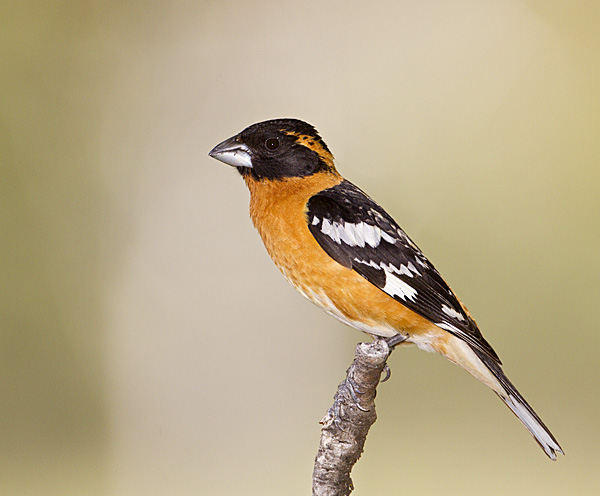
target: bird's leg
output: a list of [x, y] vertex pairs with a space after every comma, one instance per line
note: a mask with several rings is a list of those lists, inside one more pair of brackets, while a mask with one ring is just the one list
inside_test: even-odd
[[399, 333], [389, 338], [384, 339], [388, 345], [391, 351], [392, 350], [399, 344], [405, 341], [408, 337], [408, 335], [405, 335]]
[[[399, 344], [405, 341], [408, 336], [399, 333], [389, 338], [385, 338], [384, 340], [387, 344], [391, 351]], [[390, 367], [386, 363], [384, 367], [383, 371], [386, 375], [379, 381], [383, 383], [387, 381], [391, 376], [391, 371]]]

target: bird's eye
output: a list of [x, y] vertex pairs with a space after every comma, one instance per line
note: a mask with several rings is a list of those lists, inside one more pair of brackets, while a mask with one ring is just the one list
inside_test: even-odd
[[266, 150], [273, 151], [280, 147], [279, 139], [277, 138], [270, 138], [265, 141], [265, 147], [268, 149]]

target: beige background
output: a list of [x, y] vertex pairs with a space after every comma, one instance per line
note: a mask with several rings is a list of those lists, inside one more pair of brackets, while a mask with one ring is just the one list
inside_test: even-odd
[[557, 436], [568, 455], [551, 464], [520, 424], [492, 393], [452, 364], [413, 348], [397, 352], [390, 359], [394, 378], [379, 389], [377, 420], [354, 474], [357, 495], [391, 494], [582, 495], [599, 494], [599, 330], [600, 10], [597, 0], [570, 2], [540, 0], [440, 1], [302, 2], [176, 1], [137, 2], [4, 2], [0, 8], [0, 327], [0, 494], [5, 495], [309, 495], [312, 464], [318, 443], [319, 423], [362, 335], [334, 321], [297, 295], [271, 264], [247, 216], [248, 193], [235, 171], [207, 157], [209, 148], [255, 121], [277, 117], [299, 117], [316, 125], [336, 156], [340, 170], [379, 201], [412, 236], [465, 301], [504, 362], [506, 371]]

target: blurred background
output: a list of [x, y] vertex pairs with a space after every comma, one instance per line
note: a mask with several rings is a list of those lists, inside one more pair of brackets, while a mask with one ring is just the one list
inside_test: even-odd
[[392, 380], [378, 388], [378, 417], [353, 476], [357, 494], [593, 495], [600, 491], [597, 472], [600, 459], [599, 382], [600, 220], [600, 4], [596, 1], [520, 0], [321, 2], [157, 1], [7, 1], [0, 8], [0, 495], [309, 495], [321, 420], [363, 334], [337, 323], [294, 292], [273, 266], [247, 216], [248, 191], [236, 171], [206, 156], [211, 147], [258, 120], [295, 116], [316, 125], [332, 150], [342, 173], [379, 201], [422, 248], [468, 306], [504, 363], [506, 372], [555, 434], [568, 455], [552, 464], [520, 424], [488, 389], [442, 358], [412, 348], [391, 355]]

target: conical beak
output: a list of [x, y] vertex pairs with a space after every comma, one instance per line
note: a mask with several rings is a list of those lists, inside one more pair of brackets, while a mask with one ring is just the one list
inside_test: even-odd
[[216, 146], [209, 152], [209, 156], [229, 165], [236, 167], [246, 167], [251, 168], [253, 167], [249, 148], [239, 140], [239, 136], [237, 135], [224, 141]]

